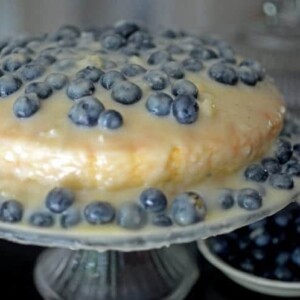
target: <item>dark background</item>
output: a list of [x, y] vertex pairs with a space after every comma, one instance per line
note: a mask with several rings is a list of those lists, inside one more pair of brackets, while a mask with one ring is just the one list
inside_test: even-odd
[[[35, 288], [33, 281], [33, 270], [36, 259], [43, 249], [44, 248], [29, 246], [24, 246], [4, 241], [0, 241], [0, 300], [13, 299], [42, 300]], [[237, 295], [239, 299], [244, 299], [267, 300], [275, 299], [279, 300], [285, 298], [276, 298], [258, 294], [247, 290], [239, 286], [228, 279], [219, 271], [207, 263], [204, 258], [200, 257], [200, 263], [202, 267], [200, 280], [198, 282], [194, 287], [186, 300], [229, 300], [236, 299]]]

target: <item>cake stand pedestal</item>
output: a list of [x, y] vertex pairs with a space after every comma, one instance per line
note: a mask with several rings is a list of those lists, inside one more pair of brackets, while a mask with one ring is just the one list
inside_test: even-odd
[[66, 249], [54, 249], [45, 251], [40, 257], [37, 263], [35, 271], [35, 280], [37, 288], [44, 299], [49, 300], [129, 300], [155, 300], [161, 299], [176, 300], [185, 298], [197, 280], [199, 275], [198, 266], [196, 259], [196, 253], [193, 252], [189, 245], [181, 244], [154, 250], [130, 252], [109, 251], [103, 252], [84, 250], [80, 250], [74, 251]]

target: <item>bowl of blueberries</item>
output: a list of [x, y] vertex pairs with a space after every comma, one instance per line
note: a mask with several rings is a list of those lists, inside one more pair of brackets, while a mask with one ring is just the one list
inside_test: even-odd
[[295, 202], [291, 204], [281, 211], [272, 216], [227, 234], [217, 236], [204, 240], [198, 242], [199, 249], [205, 258], [228, 277], [242, 286], [257, 292], [268, 295], [284, 297], [300, 297], [300, 205]]

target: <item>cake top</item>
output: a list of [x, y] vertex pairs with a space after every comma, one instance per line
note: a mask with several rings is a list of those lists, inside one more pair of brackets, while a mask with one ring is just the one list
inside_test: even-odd
[[[30, 118], [44, 108], [43, 101], [57, 96], [57, 92], [63, 90], [70, 101], [78, 100], [65, 116], [75, 125], [83, 127], [93, 127], [98, 126], [98, 130], [114, 130], [131, 121], [122, 116], [123, 105], [131, 106], [142, 101], [145, 109], [148, 113], [160, 117], [170, 116], [170, 121], [185, 125], [196, 123], [201, 116], [198, 101], [204, 96], [199, 93], [199, 87], [189, 77], [196, 75], [206, 76], [219, 83], [230, 86], [245, 85], [253, 87], [265, 79], [265, 71], [256, 61], [239, 58], [228, 43], [213, 36], [200, 37], [180, 31], [167, 30], [158, 35], [153, 35], [147, 30], [132, 22], [120, 21], [110, 28], [81, 31], [73, 26], [64, 26], [53, 34], [7, 40], [0, 43], [0, 77], [0, 98], [6, 98], [22, 89], [23, 93], [13, 107], [13, 113], [18, 118]], [[119, 103], [118, 110], [109, 110], [100, 115], [105, 109], [106, 102]]]

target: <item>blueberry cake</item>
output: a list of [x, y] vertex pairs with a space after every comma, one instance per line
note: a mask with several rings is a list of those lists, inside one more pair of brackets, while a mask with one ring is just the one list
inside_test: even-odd
[[276, 196], [275, 202], [286, 201], [290, 191], [296, 189], [296, 177], [300, 175], [299, 147], [291, 141], [297, 137], [298, 124], [287, 123], [280, 139], [278, 135], [282, 131], [285, 115], [285, 107], [280, 94], [262, 66], [257, 61], [239, 56], [228, 43], [214, 36], [198, 36], [181, 31], [167, 30], [155, 34], [135, 22], [121, 21], [110, 27], [81, 30], [73, 26], [63, 26], [54, 33], [0, 41], [0, 101], [0, 226], [26, 228], [75, 234], [79, 232], [89, 234], [113, 233], [141, 229], [171, 231], [175, 229], [207, 223], [257, 211], [271, 202], [270, 197]]

